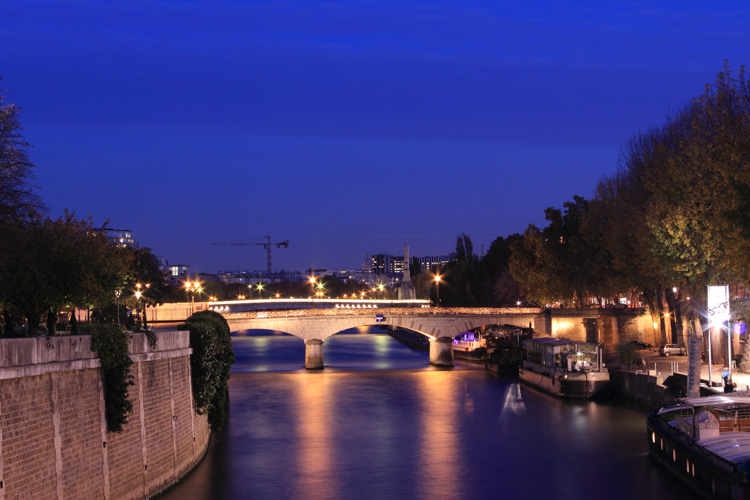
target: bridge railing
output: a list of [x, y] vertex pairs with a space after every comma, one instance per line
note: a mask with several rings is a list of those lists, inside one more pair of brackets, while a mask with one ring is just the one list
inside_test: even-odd
[[226, 319], [259, 319], [304, 317], [317, 316], [322, 317], [354, 315], [358, 316], [389, 315], [476, 315], [494, 315], [498, 316], [540, 314], [544, 312], [543, 308], [518, 307], [498, 308], [479, 307], [475, 308], [463, 307], [450, 308], [446, 307], [412, 308], [366, 308], [340, 308], [292, 310], [254, 311], [242, 312], [229, 312], [223, 313], [219, 310]]

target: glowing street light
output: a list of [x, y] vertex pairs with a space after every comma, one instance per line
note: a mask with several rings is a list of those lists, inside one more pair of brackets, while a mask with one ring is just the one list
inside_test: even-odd
[[[144, 293], [141, 289], [145, 286], [141, 284], [136, 282], [136, 289], [135, 296], [137, 300], [137, 304], [136, 308], [138, 315], [139, 324], [138, 326], [140, 331], [141, 321], [140, 310], [143, 309], [143, 324], [145, 330], [147, 327], [145, 317], [145, 308], [142, 307], [141, 300]], [[146, 284], [145, 288], [149, 288], [151, 284]], [[118, 317], [119, 315], [119, 308], [118, 310]]]
[[439, 288], [439, 284], [441, 280], [441, 276], [439, 275], [435, 275], [434, 279], [436, 284], [436, 290], [437, 302], [437, 306], [440, 307]]
[[119, 306], [119, 299], [122, 291], [120, 290], [116, 290], [115, 293], [116, 299], [117, 319], [117, 323], [118, 327], [120, 325]]
[[258, 282], [257, 287], [259, 294], [259, 298], [262, 299], [262, 293], [264, 286], [264, 284], [263, 283], [259, 283]]
[[185, 288], [188, 293], [190, 293], [190, 314], [192, 315], [194, 311], [194, 293], [202, 291], [200, 284], [200, 282], [185, 282]]

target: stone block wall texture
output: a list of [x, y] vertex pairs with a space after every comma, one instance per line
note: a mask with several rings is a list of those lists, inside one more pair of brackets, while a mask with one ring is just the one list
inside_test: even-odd
[[121, 434], [106, 431], [100, 362], [90, 351], [90, 340], [86, 337], [62, 337], [51, 339], [49, 346], [46, 339], [0, 339], [0, 500], [21, 499], [137, 499], [150, 497], [176, 482], [193, 468], [207, 451], [210, 433], [206, 417], [194, 413], [190, 380], [189, 339], [187, 332], [167, 332], [160, 334], [156, 349], [150, 351], [142, 334], [135, 334], [130, 342], [134, 385], [129, 388], [133, 409]]

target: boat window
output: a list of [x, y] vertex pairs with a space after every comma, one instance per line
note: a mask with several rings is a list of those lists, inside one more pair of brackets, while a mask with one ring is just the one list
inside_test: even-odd
[[655, 432], [652, 431], [652, 443], [656, 444], [655, 443], [656, 441], [655, 436]]
[[677, 462], [676, 461], [676, 449], [673, 449], [673, 461]]
[[687, 459], [686, 461], [686, 471], [689, 475], [690, 471], [690, 463]]

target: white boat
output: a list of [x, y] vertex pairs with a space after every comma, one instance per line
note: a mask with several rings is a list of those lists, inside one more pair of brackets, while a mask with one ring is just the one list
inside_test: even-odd
[[649, 454], [676, 475], [697, 492], [706, 498], [750, 499], [750, 483], [747, 478], [750, 473], [750, 397], [739, 393], [730, 395], [719, 395], [696, 398], [679, 398], [677, 404], [651, 414], [647, 418]]
[[554, 338], [537, 338], [524, 341], [526, 351], [519, 374], [520, 381], [557, 396], [575, 398], [591, 398], [601, 391], [609, 382], [609, 374], [602, 361], [602, 348], [597, 344]]
[[487, 345], [486, 338], [477, 332], [466, 331], [459, 334], [453, 339], [452, 346], [454, 357], [460, 359], [475, 362], [480, 362], [487, 356]]
[[487, 346], [486, 339], [478, 333], [470, 331], [465, 331], [453, 338], [452, 347], [455, 353], [457, 351], [464, 352], [470, 352], [482, 347], [486, 348]]

